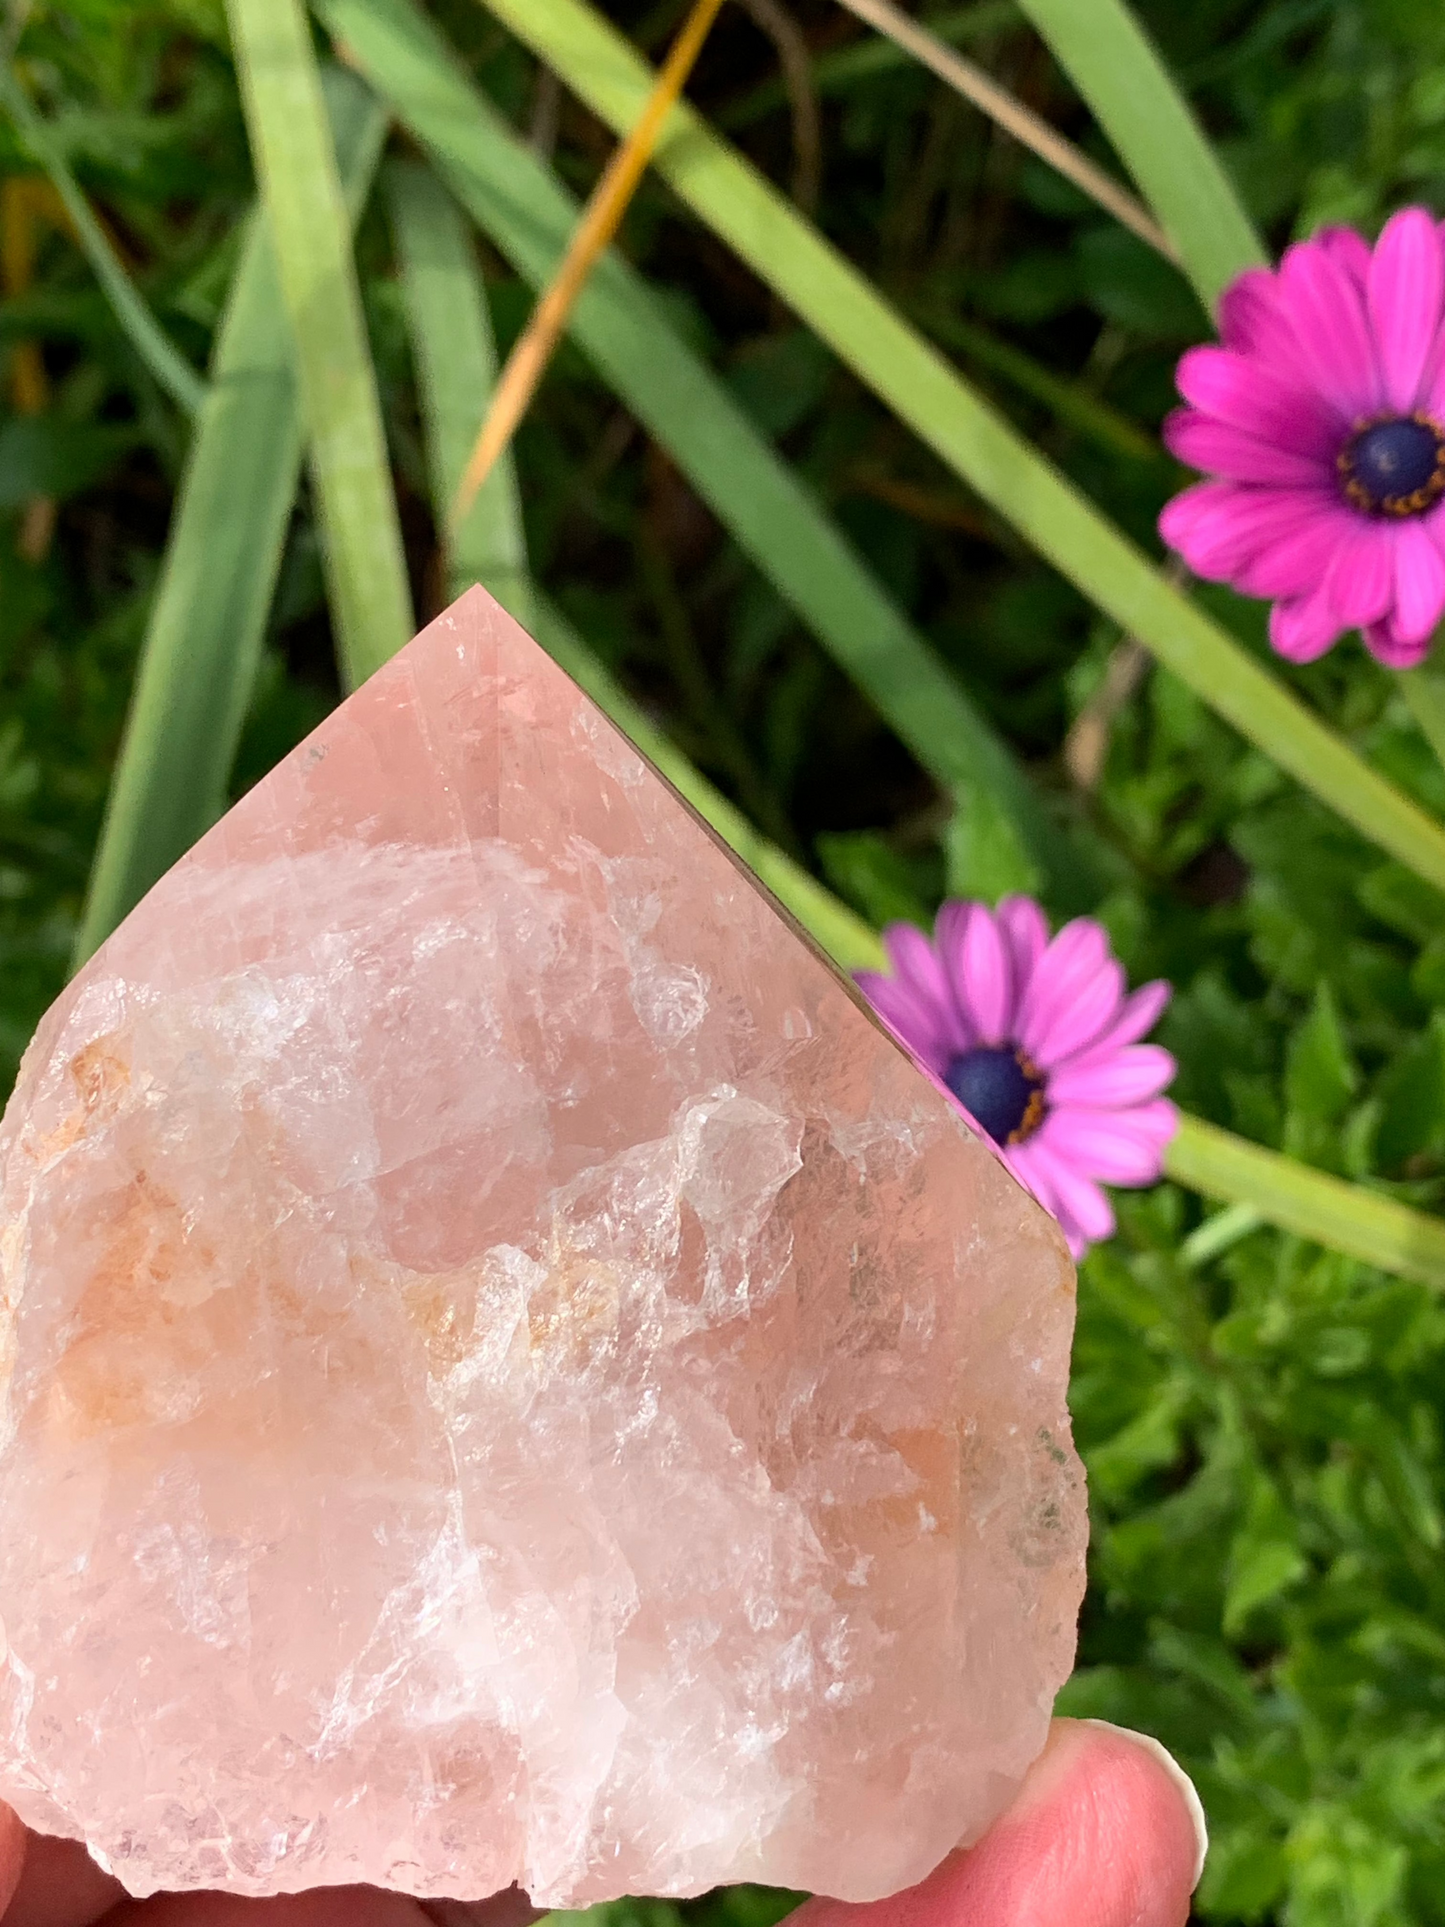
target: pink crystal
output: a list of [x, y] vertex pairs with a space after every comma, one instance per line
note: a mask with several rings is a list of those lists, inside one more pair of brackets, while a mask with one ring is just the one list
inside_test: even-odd
[[867, 1899], [910, 1884], [997, 1814], [1038, 1749], [1073, 1650], [1086, 1522], [1065, 1404], [1074, 1281], [1058, 1232], [693, 814], [493, 601], [473, 590], [352, 698], [167, 875], [46, 1015], [0, 1130], [0, 1619], [0, 1792], [37, 1829], [81, 1838], [133, 1893], [201, 1886], [257, 1895], [355, 1881], [469, 1899], [518, 1881], [544, 1906], [755, 1880]]

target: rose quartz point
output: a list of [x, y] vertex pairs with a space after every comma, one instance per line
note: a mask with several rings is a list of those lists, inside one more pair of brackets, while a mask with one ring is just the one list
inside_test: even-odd
[[205, 1887], [255, 1896], [360, 1881], [423, 1896], [480, 1897], [518, 1881], [544, 1907], [753, 1880], [865, 1900], [913, 1883], [998, 1814], [1043, 1742], [1052, 1700], [1072, 1662], [1087, 1529], [1065, 1402], [1074, 1277], [1058, 1231], [709, 831], [497, 604], [474, 589], [351, 698], [163, 879], [47, 1013], [0, 1129], [0, 1792], [33, 1828], [78, 1838], [134, 1893]]

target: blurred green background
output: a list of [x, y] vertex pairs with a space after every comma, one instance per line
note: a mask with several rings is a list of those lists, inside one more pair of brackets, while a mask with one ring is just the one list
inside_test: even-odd
[[[1138, 1724], [1173, 1746], [1199, 1781], [1217, 1842], [1198, 1905], [1203, 1919], [1326, 1927], [1445, 1922], [1445, 1314], [1433, 1293], [1236, 1218], [1223, 1234], [1190, 1195], [1168, 1186], [1120, 1201], [1121, 1235], [1083, 1267], [1073, 1406], [1095, 1514], [1092, 1583], [1067, 1710]], [[1180, 1057], [1179, 1101], [1242, 1134], [1435, 1211], [1445, 1206], [1445, 904], [1289, 783], [1040, 562], [650, 176], [621, 238], [686, 337], [812, 491], [1023, 761], [1088, 860], [1068, 904], [1102, 915], [1134, 980], [1167, 974], [1178, 992], [1161, 1036]], [[1152, 552], [1157, 510], [1184, 479], [1156, 442], [1178, 353], [1209, 327], [1185, 281], [976, 113], [828, 0], [749, 0], [725, 8], [688, 90], [692, 99], [1089, 494]], [[1029, 880], [1019, 853], [922, 770], [575, 347], [563, 347], [515, 449], [533, 574], [636, 700], [756, 824], [868, 919], [929, 919], [941, 895]], [[187, 426], [128, 346], [24, 145], [0, 125], [0, 408], [0, 1089], [65, 975], [187, 442]], [[1141, 11], [1273, 246], [1331, 219], [1367, 229], [1410, 199], [1445, 213], [1445, 12], [1431, 0], [1158, 0]], [[220, 0], [38, 2], [10, 7], [8, 50], [152, 311], [198, 370], [206, 364], [255, 185]], [[232, 783], [239, 795], [340, 699], [314, 520], [302, 485]], [[362, 216], [357, 255], [418, 613], [445, 601], [401, 286], [380, 195]], [[614, 138], [473, 0], [435, 0], [427, 9], [497, 106], [579, 196], [594, 183]], [[1445, 781], [1386, 674], [1353, 641], [1290, 681], [1400, 787], [1445, 813]], [[975, 0], [920, 15], [1106, 164], [1109, 149], [1011, 0]], [[607, 15], [656, 61], [686, 9], [676, 0], [612, 0]], [[533, 295], [481, 239], [476, 243], [503, 350], [525, 322]], [[746, 1892], [688, 1909], [707, 1927], [763, 1927], [777, 1906]], [[1264, 609], [1207, 590], [1203, 602], [1262, 653]], [[647, 1905], [640, 1927], [664, 1927], [674, 1910]]]

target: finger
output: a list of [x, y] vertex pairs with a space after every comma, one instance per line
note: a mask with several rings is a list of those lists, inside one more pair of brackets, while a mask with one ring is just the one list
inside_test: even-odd
[[1098, 1722], [1059, 1720], [1013, 1805], [975, 1847], [951, 1855], [922, 1884], [888, 1900], [864, 1904], [812, 1900], [790, 1918], [797, 1927], [1183, 1927], [1204, 1857], [1203, 1814], [1191, 1784], [1157, 1743]]
[[489, 1899], [473, 1902], [447, 1900], [425, 1901], [421, 1903], [423, 1912], [434, 1927], [531, 1927], [531, 1923], [541, 1918], [543, 1910], [533, 1907], [525, 1892], [514, 1885]]
[[19, 1881], [9, 1908], [3, 1911], [3, 1927], [92, 1927], [124, 1894], [119, 1883], [99, 1869], [80, 1842], [28, 1833]]
[[18, 1817], [8, 1806], [0, 1805], [0, 1915], [4, 1914], [19, 1882], [25, 1856], [27, 1835]]
[[262, 1899], [219, 1893], [161, 1894], [144, 1901], [126, 1903], [107, 1916], [103, 1927], [430, 1927], [418, 1901], [403, 1895], [355, 1886], [318, 1889], [306, 1893]]

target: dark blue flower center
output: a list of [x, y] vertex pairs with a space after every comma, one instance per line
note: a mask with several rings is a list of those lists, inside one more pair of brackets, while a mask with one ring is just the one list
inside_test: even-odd
[[1376, 420], [1360, 424], [1339, 454], [1338, 466], [1347, 498], [1366, 514], [1405, 517], [1426, 512], [1445, 492], [1445, 433], [1424, 415]]
[[973, 1048], [951, 1059], [944, 1073], [944, 1082], [988, 1134], [999, 1144], [1021, 1143], [1036, 1130], [1044, 1115], [1044, 1080], [1024, 1052], [1013, 1046]]

